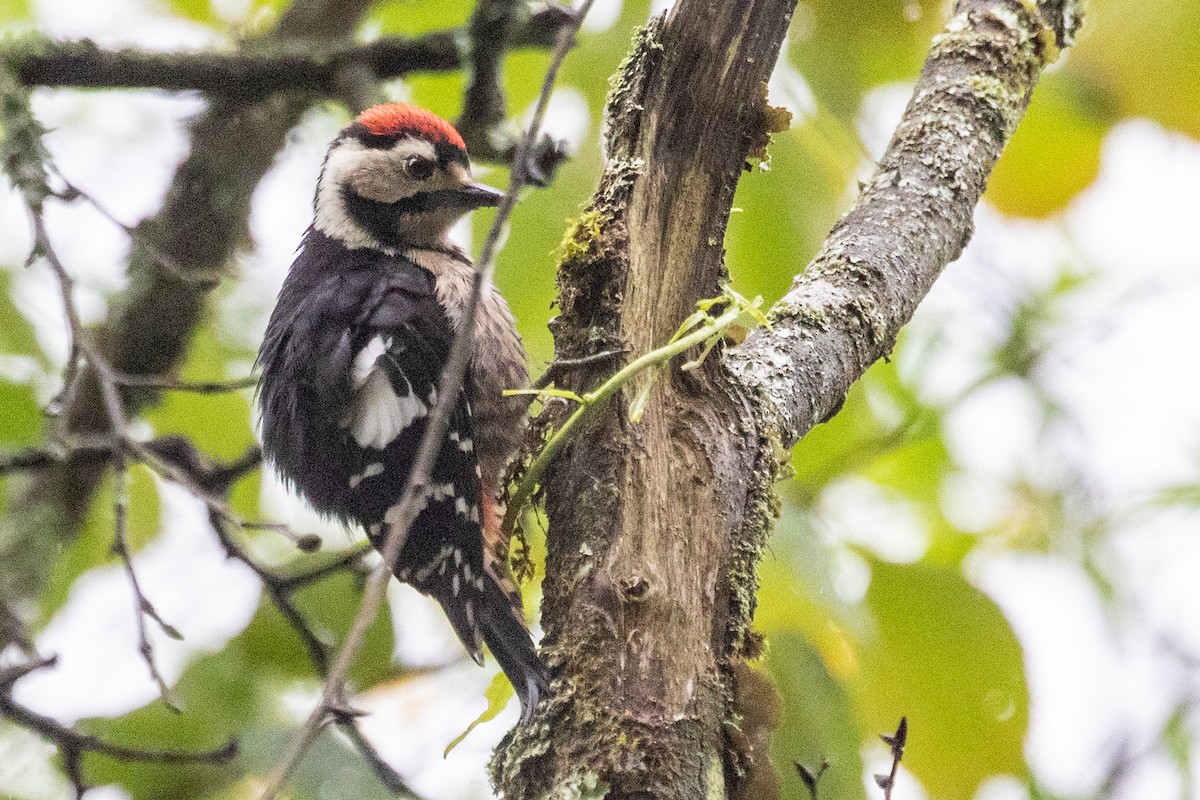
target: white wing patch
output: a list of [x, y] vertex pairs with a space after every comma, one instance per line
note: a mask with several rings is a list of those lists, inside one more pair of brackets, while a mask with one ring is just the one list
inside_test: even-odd
[[416, 396], [411, 385], [403, 375], [404, 384], [399, 395], [380, 362], [391, 345], [391, 340], [376, 335], [356, 356], [351, 371], [351, 378], [355, 393], [349, 413], [343, 423], [360, 447], [380, 449], [385, 448], [416, 420], [429, 414], [429, 405]]
[[355, 389], [361, 388], [372, 372], [377, 369], [379, 359], [391, 344], [391, 338], [386, 339], [381, 335], [377, 335], [364, 346], [356, 356], [352, 366], [351, 373], [352, 384]]

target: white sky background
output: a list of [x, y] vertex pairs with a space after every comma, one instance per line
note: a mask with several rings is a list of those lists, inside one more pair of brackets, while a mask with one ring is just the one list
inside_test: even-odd
[[[1015, 502], [1007, 485], [1020, 478], [1045, 487], [1070, 478], [1087, 487], [1094, 513], [1126, 515], [1101, 552], [1118, 599], [1110, 614], [1081, 562], [1070, 554], [1041, 555], [982, 549], [971, 558], [968, 574], [1004, 609], [1025, 650], [1032, 703], [1027, 755], [1039, 779], [1052, 791], [1070, 796], [1093, 793], [1120, 734], [1136, 752], [1154, 741], [1164, 716], [1185, 692], [1200, 693], [1200, 680], [1162, 652], [1166, 640], [1200, 658], [1199, 514], [1130, 514], [1156, 487], [1195, 481], [1200, 449], [1200, 384], [1193, 347], [1200, 337], [1200, 238], [1195, 231], [1200, 199], [1200, 145], [1146, 121], [1120, 124], [1106, 140], [1100, 177], [1063, 214], [1047, 222], [1012, 221], [981, 207], [976, 237], [961, 261], [950, 267], [919, 311], [908, 336], [938, 349], [920, 389], [930, 401], [949, 398], [978, 377], [1014, 300], [1056, 278], [1063, 263], [1095, 275], [1091, 287], [1060, 311], [1038, 381], [1069, 413], [1043, 429], [1038, 404], [1025, 383], [997, 383], [957, 408], [948, 421], [947, 442], [965, 473], [945, 487], [948, 513], [966, 530], [983, 530]], [[185, 121], [204, 107], [196, 96], [41, 91], [34, 110], [54, 129], [47, 141], [62, 172], [129, 224], [154, 211], [186, 146]], [[77, 583], [67, 605], [38, 637], [39, 649], [62, 656], [60, 669], [22, 681], [19, 699], [64, 721], [137, 708], [156, 694], [135, 649], [127, 589], [117, 568], [95, 570]], [[164, 488], [165, 534], [136, 558], [141, 578], [164, 616], [187, 633], [185, 642], [156, 641], [159, 664], [173, 677], [196, 655], [218, 649], [245, 625], [259, 591], [254, 578], [223, 559], [210, 535], [188, 535], [205, 525], [193, 501], [181, 491]], [[367, 728], [418, 789], [436, 797], [490, 797], [482, 763], [517, 711], [477, 730], [447, 761], [440, 751], [483, 707], [482, 691], [493, 673], [471, 667], [452, 670], [423, 685], [369, 695]], [[310, 215], [312, 190], [323, 151], [341, 121], [313, 112], [298, 129], [256, 195], [250, 224], [256, 248], [242, 259], [241, 279], [219, 310], [241, 336], [256, 337]], [[133, 44], [162, 48], [225, 45], [210, 30], [156, 13], [136, 0], [95, 3], [40, 0], [38, 28], [63, 36], [87, 36], [104, 45]], [[124, 287], [125, 236], [84, 203], [53, 209], [49, 218], [61, 255], [80, 282], [76, 299], [86, 321], [103, 319], [108, 299]], [[832, 539], [870, 530], [862, 543], [892, 561], [915, 561], [928, 544], [918, 523], [857, 486], [833, 486], [822, 501]], [[405, 659], [432, 661], [456, 652], [456, 642], [425, 599], [393, 586], [394, 614]], [[27, 798], [59, 797], [63, 785], [44, 762], [45, 748], [28, 738], [0, 736], [0, 786]], [[53, 283], [44, 269], [15, 272], [15, 293], [44, 350], [61, 366], [67, 343]], [[871, 153], [879, 153], [912, 88], [890, 85], [871, 94], [859, 129]], [[1117, 797], [1165, 800], [1178, 796], [1177, 778], [1160, 757], [1141, 761]], [[22, 264], [30, 241], [21, 205], [8, 189], [0, 193], [0, 263]], [[802, 114], [813, 100], [801, 76], [789, 70], [772, 81], [773, 92]], [[1026, 796], [1019, 783], [997, 779], [980, 792], [978, 800], [1017, 800]], [[309, 528], [316, 523], [301, 507], [286, 508], [276, 485], [263, 494], [274, 511]], [[615, 23], [620, 1], [601, 0], [588, 23], [592, 31]], [[578, 95], [565, 94], [557, 122], [567, 124], [578, 111]], [[924, 797], [909, 775], [899, 784], [894, 800]], [[201, 611], [188, 605], [200, 593], [215, 600]], [[88, 800], [122, 796], [110, 789], [93, 791]], [[9, 380], [21, 365], [0, 363]], [[227, 12], [236, 19], [241, 5], [230, 0]], [[433, 639], [423, 651], [406, 643]], [[39, 765], [13, 774], [19, 761]], [[871, 770], [880, 754], [868, 750]], [[307, 711], [298, 697], [297, 720]], [[42, 379], [44, 397], [55, 387]]]

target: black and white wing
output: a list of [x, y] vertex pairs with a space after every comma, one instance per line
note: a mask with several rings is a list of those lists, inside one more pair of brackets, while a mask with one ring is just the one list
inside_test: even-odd
[[[431, 411], [438, 401], [438, 383], [453, 340], [451, 325], [437, 300], [429, 273], [401, 259], [392, 259], [385, 268], [344, 272], [308, 286], [288, 305], [286, 284], [278, 306], [294, 306], [272, 320], [261, 358], [264, 451], [284, 476], [321, 512], [361, 524], [378, 547], [398, 520], [398, 507]], [[486, 642], [511, 680], [528, 714], [547, 683], [518, 606], [514, 607], [512, 593], [485, 564], [483, 529], [484, 502], [467, 387], [456, 396], [423, 504], [393, 568], [397, 577], [438, 600], [462, 642], [477, 661], [482, 661], [482, 644]]]

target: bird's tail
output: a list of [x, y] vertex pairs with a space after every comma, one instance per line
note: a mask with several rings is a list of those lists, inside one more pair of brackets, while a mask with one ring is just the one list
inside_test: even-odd
[[440, 602], [458, 636], [477, 663], [482, 664], [482, 645], [486, 644], [513, 686], [522, 706], [522, 721], [528, 721], [539, 699], [548, 690], [548, 680], [545, 668], [537, 654], [525, 622], [519, 595], [511, 582], [497, 575], [489, 566], [485, 566], [483, 575], [473, 580], [469, 586], [460, 585], [457, 593], [453, 591], [453, 585], [448, 581], [429, 592]]

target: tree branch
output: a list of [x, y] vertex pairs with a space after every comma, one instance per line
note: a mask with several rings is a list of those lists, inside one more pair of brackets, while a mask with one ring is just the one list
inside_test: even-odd
[[1022, 117], [1043, 68], [1072, 40], [1081, 18], [1077, 2], [1017, 2], [1013, 0], [960, 0], [944, 32], [937, 36], [906, 112], [875, 172], [852, 209], [835, 226], [818, 255], [770, 312], [773, 329], [754, 331], [744, 344], [729, 353], [729, 369], [755, 400], [765, 431], [789, 448], [813, 426], [835, 414], [850, 387], [873, 362], [889, 353], [899, 333], [946, 264], [958, 257], [973, 233], [972, 215], [994, 163]]
[[[300, 52], [285, 46], [278, 52], [203, 53], [189, 52], [174, 53], [148, 52], [139, 49], [103, 50], [88, 40], [56, 41], [33, 35], [18, 39], [0, 51], [0, 60], [7, 62], [27, 86], [103, 88], [155, 88], [173, 91], [195, 90], [239, 102], [255, 102], [277, 92], [299, 92], [327, 96], [338, 96], [340, 76], [348, 69], [364, 67], [378, 80], [402, 77], [415, 72], [453, 71], [462, 67], [469, 56], [465, 50], [466, 30], [450, 29], [412, 38], [388, 37], [363, 45], [337, 47], [321, 52]], [[502, 44], [506, 47], [552, 47], [558, 30], [571, 19], [570, 11], [553, 5], [516, 22]]]
[[191, 752], [146, 750], [111, 743], [64, 726], [54, 720], [17, 703], [12, 696], [15, 683], [25, 676], [37, 670], [54, 666], [55, 658], [50, 658], [7, 667], [0, 671], [0, 716], [36, 733], [56, 746], [64, 762], [64, 769], [74, 789], [76, 800], [82, 800], [88, 786], [83, 777], [82, 760], [85, 754], [94, 753], [125, 761], [139, 761], [163, 763], [225, 763], [237, 755], [237, 742], [232, 740], [212, 750]]
[[[563, 449], [546, 475], [547, 548], [542, 651], [554, 674], [554, 692], [530, 726], [515, 729], [492, 762], [494, 779], [510, 800], [523, 800], [604, 787], [608, 800], [735, 796], [747, 772], [730, 731], [740, 717], [732, 689], [735, 665], [762, 652], [752, 629], [758, 564], [777, 506], [772, 487], [782, 455], [812, 425], [834, 412], [852, 381], [887, 350], [944, 264], [957, 255], [971, 234], [971, 216], [992, 165], [1019, 120], [1041, 70], [1072, 39], [1080, 10], [1074, 0], [960, 0], [947, 30], [937, 38], [905, 119], [861, 201], [833, 231], [824, 251], [772, 312], [773, 325], [692, 373], [674, 370], [652, 389], [644, 420], [636, 424], [627, 403], [615, 402]], [[788, 0], [679, 0], [668, 15], [639, 36], [609, 98], [606, 171], [591, 202], [566, 236], [559, 273], [559, 318], [553, 323], [557, 357], [570, 361], [603, 350], [647, 351], [666, 336], [725, 275], [721, 247], [734, 190], [748, 155], [766, 145], [773, 119], [762, 95], [794, 4]], [[555, 382], [581, 396], [607, 378], [606, 371], [582, 365]]]
[[[550, 11], [562, 16], [558, 24], [562, 26], [569, 23], [574, 13], [564, 7], [553, 7], [530, 16], [527, 0], [479, 0], [467, 28], [470, 45], [467, 59], [470, 70], [463, 111], [455, 124], [473, 157], [502, 162], [512, 162], [523, 135], [520, 129], [506, 121], [506, 100], [502, 82], [503, 59], [507, 50], [519, 42], [529, 22]], [[546, 186], [557, 168], [565, 159], [564, 143], [542, 135], [533, 147], [525, 149], [526, 164], [522, 166], [528, 182], [536, 186]]]
[[[543, 607], [543, 654], [555, 676], [551, 698], [540, 706], [533, 725], [515, 730], [492, 762], [493, 778], [508, 799], [523, 800], [606, 786], [609, 798], [650, 797], [666, 800], [723, 796], [730, 607], [731, 530], [741, 525], [737, 493], [743, 494], [757, 443], [741, 418], [747, 411], [724, 384], [719, 359], [711, 358], [690, 372], [673, 363], [650, 388], [644, 418], [635, 424], [629, 398], [642, 396], [650, 377], [638, 377], [565, 446], [543, 479], [549, 531]], [[767, 119], [763, 92], [795, 3], [789, 0], [683, 0], [639, 35], [621, 74], [616, 77], [607, 109], [606, 170], [591, 202], [565, 237], [559, 275], [559, 316], [553, 324], [557, 358], [575, 363], [598, 351], [645, 354], [667, 341], [700, 300], [718, 295], [725, 275], [721, 244], [737, 181]], [[608, 380], [611, 366], [585, 363], [555, 378], [558, 385], [583, 396]]]

